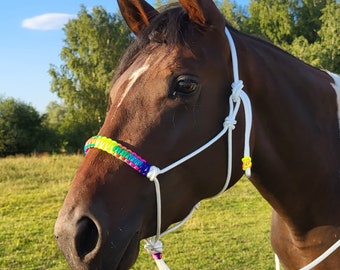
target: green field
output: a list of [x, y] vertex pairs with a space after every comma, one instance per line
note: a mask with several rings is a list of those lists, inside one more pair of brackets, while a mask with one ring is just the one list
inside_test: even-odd
[[[57, 156], [43, 157], [21, 157], [0, 159], [0, 269], [52, 269], [59, 270], [68, 268], [55, 243], [53, 233], [54, 222], [74, 174], [83, 157], [79, 156]], [[237, 185], [220, 197], [203, 201], [200, 208], [182, 229], [163, 238], [165, 260], [172, 270], [193, 269], [265, 269], [274, 269], [274, 258], [270, 245], [270, 207], [260, 196], [247, 180], [240, 180]], [[141, 250], [140, 256], [133, 269], [156, 269], [152, 260], [145, 251]]]

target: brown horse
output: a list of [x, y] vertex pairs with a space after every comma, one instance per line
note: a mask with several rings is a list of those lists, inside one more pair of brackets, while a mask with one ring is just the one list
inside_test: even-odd
[[[229, 109], [230, 86], [235, 72], [232, 66], [231, 47], [225, 33], [226, 21], [211, 0], [180, 0], [180, 5], [159, 13], [143, 0], [119, 0], [120, 9], [128, 25], [137, 37], [124, 56], [116, 74], [110, 96], [110, 107], [103, 126], [99, 132], [100, 138], [89, 144], [88, 152], [77, 172], [58, 217], [55, 227], [56, 240], [72, 269], [127, 269], [132, 266], [138, 255], [140, 240], [156, 234], [158, 213], [155, 192], [155, 185], [144, 176], [149, 170], [147, 161], [162, 168], [202, 146], [219, 132]], [[273, 208], [271, 241], [273, 248], [285, 269], [298, 269], [306, 265], [340, 239], [340, 159], [339, 118], [340, 78], [333, 74], [311, 67], [269, 43], [242, 33], [228, 26], [236, 46], [239, 62], [239, 73], [253, 110], [250, 150], [253, 162], [251, 181]], [[228, 149], [227, 136], [223, 136], [203, 152], [159, 176], [161, 199], [161, 231], [166, 230], [170, 225], [183, 219], [198, 201], [213, 196], [222, 189], [227, 173]], [[241, 108], [236, 118], [237, 122], [233, 135], [231, 188], [243, 174], [240, 161], [243, 156], [245, 121], [245, 111]], [[313, 269], [340, 269], [339, 249]], [[111, 152], [105, 147], [94, 147], [96, 141], [105, 141], [121, 150]], [[144, 160], [121, 145], [128, 148], [142, 156]], [[139, 171], [133, 171], [125, 162]]]

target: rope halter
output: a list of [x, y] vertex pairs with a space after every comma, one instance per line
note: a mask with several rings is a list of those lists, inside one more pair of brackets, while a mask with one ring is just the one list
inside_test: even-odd
[[244, 154], [242, 167], [247, 177], [250, 177], [252, 164], [250, 156], [250, 135], [252, 123], [252, 115], [251, 104], [248, 96], [243, 90], [243, 82], [239, 80], [238, 67], [238, 63], [235, 45], [228, 28], [224, 29], [229, 42], [231, 53], [234, 78], [232, 85], [232, 92], [229, 98], [229, 113], [223, 123], [223, 129], [214, 137], [205, 144], [191, 153], [162, 169], [151, 165], [135, 153], [113, 140], [109, 138], [101, 136], [94, 136], [87, 141], [84, 148], [85, 154], [92, 148], [100, 149], [112, 155], [125, 163], [143, 175], [147, 177], [150, 181], [154, 182], [156, 195], [157, 213], [157, 227], [155, 236], [145, 240], [146, 242], [145, 248], [151, 254], [160, 270], [165, 270], [169, 269], [162, 258], [163, 248], [160, 238], [165, 235], [181, 227], [192, 215], [195, 209], [199, 208], [199, 203], [195, 205], [191, 211], [185, 219], [161, 233], [161, 219], [162, 221], [160, 184], [158, 178], [159, 175], [164, 174], [202, 152], [216, 142], [228, 132], [228, 167], [226, 180], [224, 186], [216, 196], [224, 192], [228, 187], [231, 179], [232, 161], [232, 132], [237, 124], [236, 117], [242, 102], [245, 113], [245, 129]]

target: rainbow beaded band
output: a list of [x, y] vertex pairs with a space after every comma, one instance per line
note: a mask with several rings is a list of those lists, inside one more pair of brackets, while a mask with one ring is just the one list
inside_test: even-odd
[[93, 136], [85, 143], [84, 150], [85, 154], [90, 150], [88, 149], [94, 148], [99, 149], [108, 153], [112, 155], [127, 164], [134, 169], [143, 175], [146, 176], [150, 169], [150, 164], [143, 159], [135, 153], [123, 146], [117, 142], [109, 138], [102, 136]]
[[250, 168], [252, 167], [252, 161], [250, 156], [246, 156], [242, 158], [242, 169], [245, 171]]
[[152, 253], [152, 256], [154, 260], [161, 260], [162, 258], [162, 253], [158, 252], [154, 253]]

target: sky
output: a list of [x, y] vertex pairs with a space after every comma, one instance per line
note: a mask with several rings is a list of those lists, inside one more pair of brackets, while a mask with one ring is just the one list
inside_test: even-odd
[[[64, 45], [63, 41], [65, 37], [62, 27], [70, 18], [74, 18], [79, 11], [82, 4], [91, 11], [93, 6], [102, 6], [110, 13], [118, 11], [116, 0], [60, 0], [56, 1], [40, 0], [12, 0], [10, 1], [1, 1], [0, 8], [1, 12], [0, 23], [0, 97], [4, 98], [8, 98], [12, 97], [32, 106], [41, 114], [46, 112], [46, 106], [53, 101], [58, 101], [58, 97], [50, 91], [50, 84], [51, 78], [48, 73], [49, 68], [51, 64], [58, 66], [62, 64], [60, 57], [61, 50]], [[243, 5], [247, 4], [248, 0], [237, 0], [236, 3]], [[148, 0], [149, 3], [153, 4], [154, 0]]]

